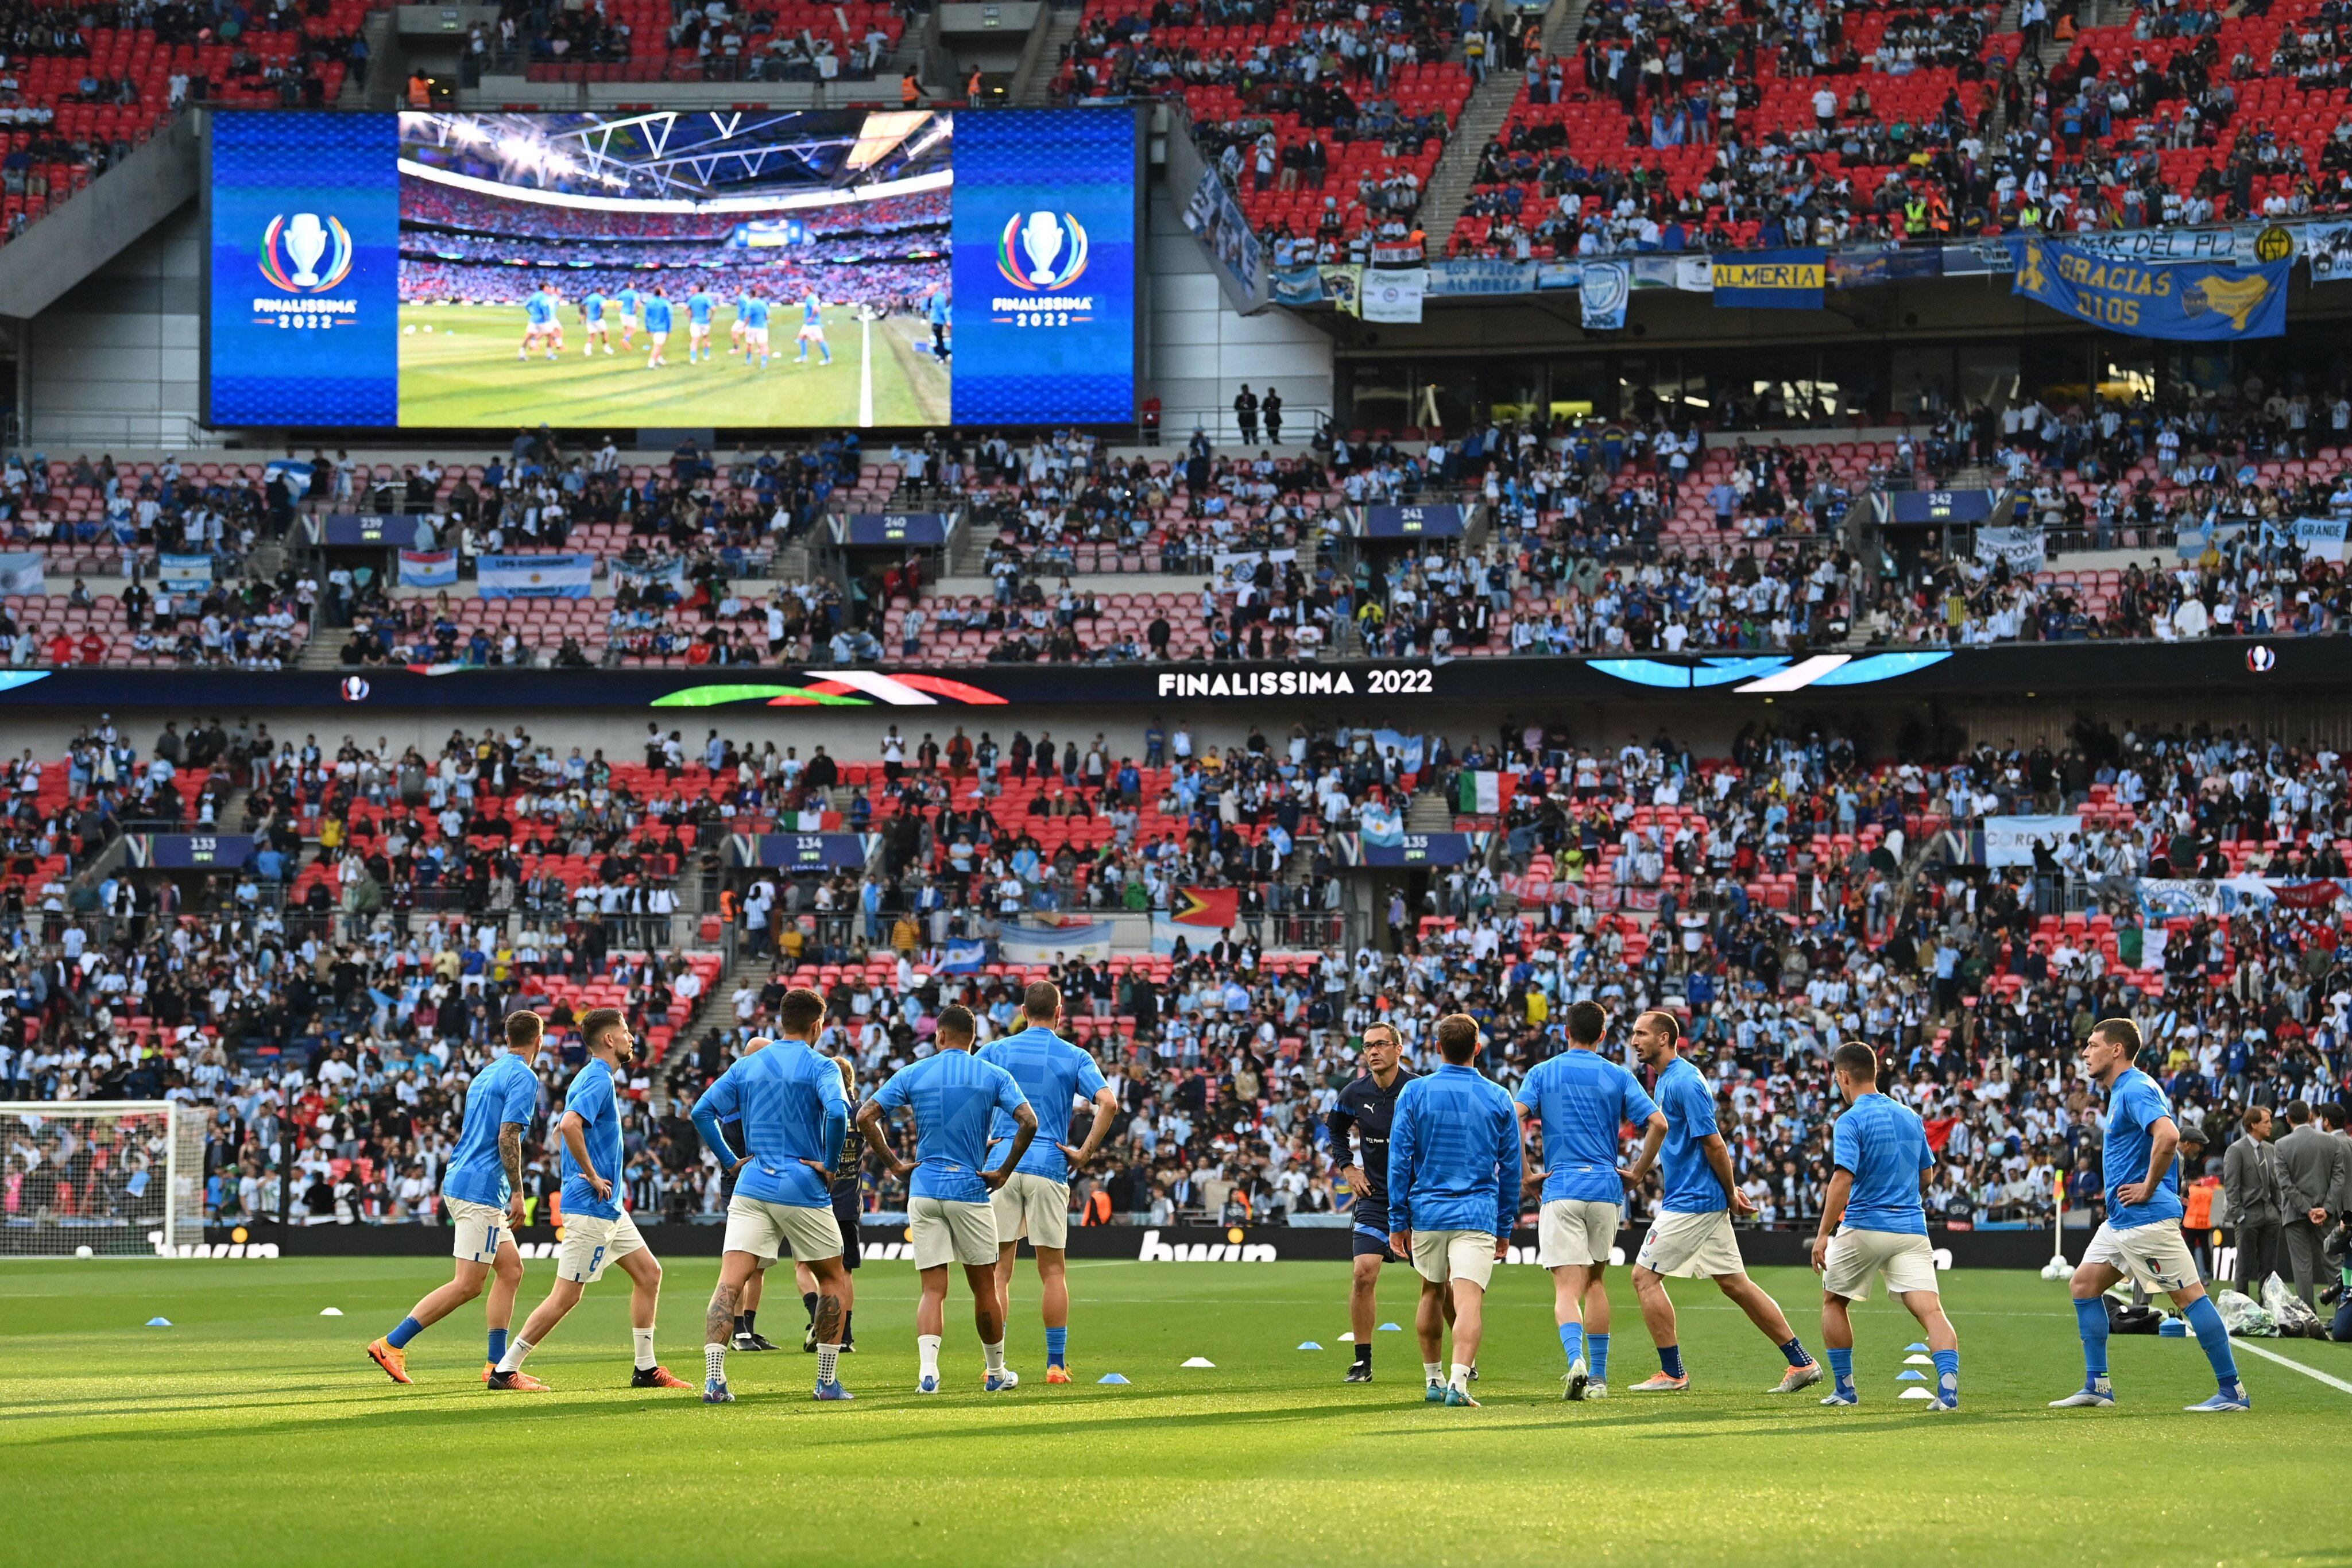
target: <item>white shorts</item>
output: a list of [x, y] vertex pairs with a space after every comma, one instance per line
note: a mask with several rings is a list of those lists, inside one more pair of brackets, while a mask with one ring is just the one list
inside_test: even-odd
[[1825, 1250], [1822, 1281], [1824, 1291], [1853, 1301], [1867, 1301], [1873, 1279], [1883, 1276], [1891, 1296], [1920, 1291], [1940, 1294], [1933, 1252], [1925, 1235], [1843, 1228], [1832, 1236]]
[[625, 1211], [616, 1220], [586, 1216], [569, 1217], [564, 1223], [557, 1270], [558, 1278], [584, 1284], [596, 1282], [609, 1264], [646, 1246], [631, 1217]]
[[991, 1205], [1000, 1247], [1026, 1236], [1034, 1246], [1060, 1249], [1066, 1247], [1068, 1185], [1033, 1174], [1015, 1171], [992, 1196]]
[[1412, 1261], [1421, 1277], [1433, 1283], [1444, 1283], [1462, 1279], [1486, 1289], [1495, 1267], [1496, 1238], [1491, 1231], [1415, 1229], [1412, 1234]]
[[2101, 1223], [2082, 1261], [2105, 1264], [2137, 1279], [2147, 1286], [2173, 1292], [2200, 1281], [2199, 1269], [2177, 1222], [2169, 1220], [2120, 1229], [2110, 1223]]
[[1661, 1211], [1653, 1221], [1635, 1259], [1635, 1266], [1658, 1274], [1689, 1278], [1712, 1278], [1745, 1272], [1727, 1210], [1695, 1214]]
[[488, 1264], [493, 1261], [500, 1246], [512, 1243], [508, 1210], [495, 1206], [445, 1197], [442, 1200], [454, 1228], [453, 1255], [457, 1260]]
[[919, 1271], [959, 1261], [968, 1267], [995, 1264], [1000, 1250], [992, 1203], [950, 1201], [929, 1197], [912, 1197], [909, 1202], [910, 1231]]
[[730, 1199], [722, 1250], [746, 1252], [764, 1260], [774, 1260], [787, 1245], [793, 1259], [804, 1264], [843, 1255], [845, 1249], [837, 1220], [829, 1205], [823, 1208], [751, 1198], [739, 1193]]
[[1542, 1204], [1538, 1229], [1538, 1265], [1548, 1269], [1571, 1265], [1606, 1265], [1610, 1260], [1622, 1215], [1618, 1204], [1596, 1200], [1558, 1199]]
[[822, 342], [824, 340], [824, 328], [820, 324], [805, 323], [798, 329], [798, 338], [803, 340]]

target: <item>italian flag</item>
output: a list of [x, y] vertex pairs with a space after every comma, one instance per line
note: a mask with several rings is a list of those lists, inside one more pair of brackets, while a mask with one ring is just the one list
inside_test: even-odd
[[1517, 779], [1510, 774], [1488, 770], [1464, 770], [1459, 775], [1458, 809], [1463, 814], [1491, 815], [1502, 811], [1515, 794]]

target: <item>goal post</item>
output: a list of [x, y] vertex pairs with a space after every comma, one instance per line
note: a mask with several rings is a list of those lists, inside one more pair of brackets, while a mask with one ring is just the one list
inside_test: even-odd
[[115, 1102], [0, 1102], [0, 1258], [154, 1256], [163, 1248], [202, 1240], [205, 1217], [204, 1119], [196, 1108], [167, 1101]]

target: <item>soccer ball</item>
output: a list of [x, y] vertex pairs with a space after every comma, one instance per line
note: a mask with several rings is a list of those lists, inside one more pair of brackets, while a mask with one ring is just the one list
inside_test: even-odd
[[414, 335], [417, 329], [415, 324], [412, 323], [404, 326], [402, 329], [404, 336]]
[[93, 1248], [86, 1244], [77, 1246], [76, 1252], [77, 1259], [88, 1260], [94, 1257]]
[[2266, 644], [2258, 644], [2249, 649], [2246, 657], [2246, 664], [2250, 672], [2257, 674], [2267, 673], [2275, 666], [2275, 652]]

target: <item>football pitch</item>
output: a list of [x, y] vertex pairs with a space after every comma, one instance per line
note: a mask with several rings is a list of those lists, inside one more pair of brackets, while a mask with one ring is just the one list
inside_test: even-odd
[[[1896, 1398], [1911, 1319], [1881, 1301], [1856, 1310], [1861, 1408], [1767, 1396], [1780, 1358], [1708, 1285], [1675, 1281], [1693, 1392], [1643, 1398], [1621, 1392], [1656, 1365], [1621, 1277], [1608, 1402], [1561, 1404], [1549, 1279], [1528, 1267], [1497, 1271], [1476, 1410], [1424, 1405], [1411, 1333], [1377, 1334], [1377, 1382], [1343, 1386], [1346, 1270], [1339, 1264], [1071, 1264], [1073, 1386], [1046, 1386], [1034, 1279], [1024, 1263], [1008, 1353], [1023, 1385], [986, 1396], [961, 1279], [950, 1298], [943, 1395], [915, 1395], [912, 1266], [876, 1263], [860, 1273], [849, 1406], [811, 1403], [814, 1358], [791, 1351], [730, 1356], [736, 1406], [628, 1388], [627, 1281], [609, 1275], [529, 1363], [552, 1394], [485, 1392], [479, 1306], [466, 1307], [410, 1345], [411, 1388], [391, 1385], [362, 1352], [448, 1270], [446, 1260], [277, 1260], [0, 1265], [0, 1498], [17, 1563], [795, 1562], [976, 1564], [1914, 1562], [2352, 1562], [2352, 1394], [2240, 1350], [2251, 1415], [2182, 1415], [2212, 1384], [2194, 1340], [2120, 1336], [2111, 1343], [2118, 1407], [2051, 1412], [2043, 1403], [2079, 1385], [2081, 1364], [2063, 1286], [2020, 1273], [1948, 1273], [1945, 1300], [1962, 1338], [1964, 1411], [1946, 1417]], [[666, 1365], [699, 1382], [699, 1321], [716, 1260], [667, 1263], [658, 1345]], [[1759, 1271], [1817, 1351], [1817, 1282], [1799, 1270]], [[2303, 1364], [2352, 1383], [2352, 1346], [2261, 1341]], [[799, 1343], [798, 1300], [774, 1291], [760, 1322], [772, 1339]], [[1381, 1317], [1411, 1327], [1412, 1281], [1388, 1269]], [[546, 1262], [530, 1263], [516, 1323], [551, 1282]]]
[[399, 404], [402, 425], [423, 428], [509, 428], [544, 423], [560, 428], [918, 426], [950, 421], [950, 371], [929, 354], [929, 326], [908, 315], [866, 322], [846, 307], [824, 311], [834, 362], [824, 366], [813, 348], [805, 363], [795, 363], [798, 308], [777, 308], [771, 333], [771, 364], [757, 370], [728, 352], [731, 310], [719, 311], [710, 360], [688, 365], [686, 313], [680, 308], [660, 368], [647, 369], [647, 340], [640, 331], [632, 350], [622, 350], [616, 315], [608, 311], [610, 353], [586, 354], [573, 301], [563, 305], [564, 351], [552, 362], [541, 350], [518, 360], [524, 318], [520, 306], [404, 305], [400, 310]]

